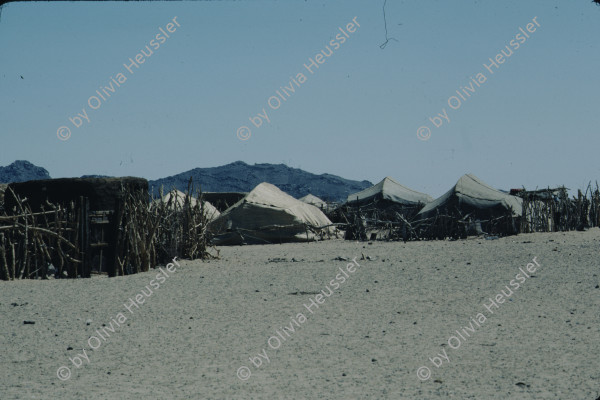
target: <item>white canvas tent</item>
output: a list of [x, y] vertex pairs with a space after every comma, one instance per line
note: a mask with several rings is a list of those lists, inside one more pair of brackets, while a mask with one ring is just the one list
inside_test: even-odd
[[386, 177], [374, 186], [348, 196], [347, 203], [352, 204], [366, 204], [375, 201], [385, 201], [406, 206], [413, 206], [420, 203], [425, 204], [430, 203], [434, 199], [430, 196], [410, 189], [398, 183], [390, 177]]
[[326, 208], [327, 204], [327, 203], [318, 197], [311, 194], [307, 194], [307, 195], [300, 198], [299, 200], [305, 203], [310, 204], [320, 209]]
[[419, 216], [428, 217], [435, 215], [437, 211], [447, 211], [449, 207], [453, 207], [477, 214], [490, 214], [494, 212], [502, 212], [512, 209], [513, 216], [517, 217], [521, 215], [522, 211], [522, 199], [497, 190], [488, 185], [472, 174], [466, 174], [460, 178], [456, 184], [446, 193], [434, 201], [426, 205], [418, 214]]
[[214, 244], [220, 245], [227, 244], [254, 243], [276, 243], [315, 240], [319, 231], [323, 231], [323, 227], [330, 225], [331, 221], [316, 207], [305, 203], [290, 196], [271, 184], [262, 182], [242, 199], [224, 212], [214, 221], [209, 225], [209, 229], [215, 236]]
[[[174, 197], [170, 204], [172, 209], [180, 209], [184, 206], [185, 198], [186, 194], [178, 190], [172, 190], [161, 198], [154, 201], [161, 201], [168, 204], [172, 196]], [[220, 213], [210, 202], [204, 200], [203, 204], [204, 208], [204, 212], [210, 222], [219, 217]], [[197, 199], [190, 196], [190, 203], [193, 208], [197, 203]]]

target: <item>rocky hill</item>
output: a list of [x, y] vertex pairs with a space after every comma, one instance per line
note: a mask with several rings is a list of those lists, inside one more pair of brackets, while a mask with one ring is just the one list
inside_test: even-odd
[[[373, 185], [368, 181], [357, 181], [345, 179], [335, 175], [327, 174], [317, 175], [281, 164], [258, 164], [250, 165], [240, 161], [222, 166], [209, 168], [197, 168], [172, 176], [148, 182], [154, 195], [158, 195], [159, 188], [164, 185], [165, 191], [174, 187], [183, 191], [187, 188], [189, 178], [192, 177], [196, 186], [201, 185], [202, 190], [206, 192], [248, 192], [261, 182], [268, 182], [275, 185], [285, 192], [297, 198], [310, 193], [325, 200], [336, 201], [345, 200], [349, 194], [362, 190]], [[47, 170], [36, 166], [29, 162], [20, 160], [5, 167], [0, 167], [0, 183], [8, 183], [51, 178]], [[102, 175], [87, 175], [83, 177], [106, 177]]]
[[195, 184], [201, 184], [202, 191], [209, 192], [248, 192], [261, 182], [269, 182], [294, 197], [298, 198], [310, 193], [323, 199], [335, 201], [345, 200], [348, 195], [373, 185], [368, 181], [357, 181], [345, 179], [335, 175], [327, 174], [316, 175], [296, 168], [291, 168], [282, 164], [258, 164], [250, 165], [240, 161], [222, 166], [210, 168], [197, 168], [172, 176], [149, 182], [154, 194], [158, 194], [158, 190], [162, 184], [166, 190], [174, 187], [180, 190], [185, 190], [191, 176]]
[[18, 160], [5, 167], [0, 167], [0, 183], [22, 182], [32, 180], [49, 179], [51, 178], [47, 170], [41, 167], [36, 166], [28, 161], [22, 160]]

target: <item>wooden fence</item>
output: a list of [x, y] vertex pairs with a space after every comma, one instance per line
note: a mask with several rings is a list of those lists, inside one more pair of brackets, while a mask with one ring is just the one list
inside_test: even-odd
[[89, 271], [84, 264], [86, 243], [85, 230], [86, 224], [80, 222], [86, 219], [85, 210], [85, 201], [82, 197], [80, 205], [73, 202], [65, 206], [57, 206], [49, 203], [41, 212], [34, 213], [24, 200], [18, 203], [19, 209], [17, 215], [8, 215], [4, 212], [0, 217], [0, 279], [4, 280], [43, 277], [47, 277], [49, 264], [53, 265], [57, 276], [73, 277], [82, 276], [89, 276]]
[[579, 189], [577, 195], [570, 199], [566, 188], [546, 189], [531, 191], [520, 191], [517, 195], [523, 199], [523, 212], [521, 220], [521, 233], [540, 232], [551, 232], [577, 230], [600, 226], [600, 189], [597, 182], [595, 189], [589, 183], [584, 193]]
[[49, 274], [63, 278], [90, 277], [92, 273], [106, 273], [110, 276], [125, 275], [146, 271], [175, 257], [192, 259], [218, 258], [218, 251], [208, 245], [209, 237], [206, 229], [208, 221], [201, 195], [198, 191], [196, 199], [192, 197], [193, 186], [191, 180], [183, 203], [172, 202], [173, 196], [166, 202], [159, 200], [148, 203], [148, 193], [136, 193], [123, 189], [113, 210], [89, 212], [89, 199], [82, 197], [65, 205], [47, 203], [41, 212], [33, 212], [27, 204], [27, 199], [18, 199], [18, 211], [9, 214], [5, 211], [0, 213], [0, 280], [46, 278]]
[[377, 204], [359, 206], [345, 206], [337, 209], [329, 215], [331, 220], [338, 223], [340, 229], [346, 229], [346, 240], [436, 240], [448, 238], [465, 238], [469, 235], [486, 234], [496, 236], [504, 236], [520, 233], [580, 230], [600, 226], [600, 188], [597, 182], [595, 188], [590, 183], [585, 191], [578, 190], [577, 196], [569, 197], [565, 187], [532, 191], [520, 190], [515, 194], [523, 199], [523, 214], [515, 217], [512, 212], [496, 212], [484, 217], [462, 212], [456, 207], [446, 210], [428, 218], [421, 218], [417, 215], [418, 209], [380, 209]]

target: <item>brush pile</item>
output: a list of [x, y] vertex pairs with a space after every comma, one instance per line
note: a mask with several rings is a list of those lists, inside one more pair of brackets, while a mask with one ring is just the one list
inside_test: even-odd
[[40, 212], [35, 212], [28, 206], [26, 198], [21, 198], [12, 192], [18, 203], [12, 210], [3, 210], [0, 203], [0, 280], [47, 278], [50, 274], [57, 278], [89, 277], [93, 273], [106, 273], [110, 276], [126, 275], [143, 272], [170, 261], [174, 256], [190, 259], [203, 259], [218, 258], [218, 251], [208, 245], [210, 238], [206, 228], [209, 220], [200, 191], [193, 197], [193, 186], [191, 180], [182, 202], [176, 202], [177, 196], [171, 196], [169, 201], [159, 200], [148, 202], [148, 192], [142, 193], [123, 188], [113, 210], [89, 212], [89, 200], [85, 197], [67, 204], [54, 204], [47, 202]]

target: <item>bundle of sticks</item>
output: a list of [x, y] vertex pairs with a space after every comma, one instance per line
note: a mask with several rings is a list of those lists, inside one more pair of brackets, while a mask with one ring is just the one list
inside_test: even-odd
[[597, 182], [594, 189], [590, 181], [584, 193], [579, 189], [576, 196], [569, 198], [565, 187], [527, 192], [518, 195], [523, 198], [523, 212], [521, 224], [521, 232], [527, 233], [532, 232], [546, 232], [559, 231], [582, 230], [586, 228], [600, 226], [600, 189]]
[[146, 271], [168, 261], [175, 257], [190, 259], [203, 259], [218, 258], [219, 253], [217, 249], [209, 246], [209, 235], [207, 228], [209, 220], [201, 192], [197, 190], [196, 197], [192, 196], [194, 183], [190, 180], [188, 188], [183, 197], [178, 196], [178, 192], [174, 188], [169, 192], [170, 196], [165, 196], [161, 187], [160, 198], [155, 199], [148, 204], [143, 198], [132, 193], [125, 191], [123, 205], [115, 212], [118, 231], [116, 255], [118, 266], [116, 274], [123, 275]]
[[41, 212], [33, 212], [27, 203], [27, 199], [21, 199], [13, 193], [18, 200], [16, 209], [10, 215], [5, 212], [0, 213], [0, 279], [4, 280], [30, 278], [47, 277], [49, 265], [53, 265], [55, 269], [54, 274], [60, 276], [77, 277], [81, 272], [82, 255], [80, 251], [78, 226], [80, 222], [80, 214], [73, 202], [65, 207], [53, 205], [47, 202], [47, 211], [45, 206]]

